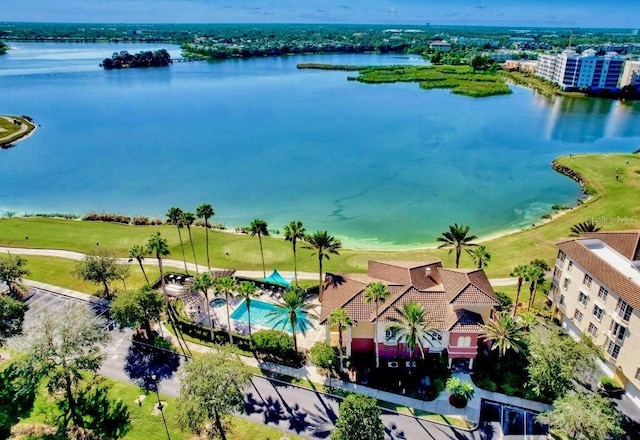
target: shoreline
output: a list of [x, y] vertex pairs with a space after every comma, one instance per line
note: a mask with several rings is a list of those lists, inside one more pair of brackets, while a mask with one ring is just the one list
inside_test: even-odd
[[[9, 149], [15, 147], [15, 144], [28, 138], [37, 130], [38, 126], [33, 120], [29, 120], [21, 116], [4, 115], [0, 115], [0, 118], [3, 118], [10, 122], [14, 119], [22, 120], [24, 124], [32, 126], [31, 130], [27, 128], [23, 134], [17, 138], [10, 141], [3, 141], [0, 136], [0, 149]], [[15, 134], [9, 135], [11, 136], [16, 135]]]

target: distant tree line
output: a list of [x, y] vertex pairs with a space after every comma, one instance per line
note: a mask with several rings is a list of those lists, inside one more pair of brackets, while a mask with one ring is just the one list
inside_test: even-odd
[[8, 51], [9, 47], [1, 40], [0, 41], [0, 55], [2, 55], [6, 53]]
[[126, 51], [114, 52], [111, 58], [105, 58], [100, 66], [107, 70], [126, 68], [151, 67], [162, 67], [170, 65], [172, 63], [170, 55], [164, 48], [156, 51], [143, 51], [133, 55]]

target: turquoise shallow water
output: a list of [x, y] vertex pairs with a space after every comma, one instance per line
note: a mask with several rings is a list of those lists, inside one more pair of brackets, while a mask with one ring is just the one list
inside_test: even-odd
[[529, 225], [550, 209], [552, 203], [571, 204], [580, 196], [577, 184], [553, 172], [548, 163], [558, 155], [583, 152], [632, 151], [640, 147], [640, 105], [598, 100], [539, 97], [526, 88], [515, 87], [513, 95], [476, 99], [453, 95], [445, 90], [422, 91], [415, 84], [367, 85], [346, 81], [348, 73], [295, 69], [297, 62], [325, 62], [345, 64], [417, 63], [419, 58], [372, 55], [299, 56], [213, 62], [178, 63], [168, 69], [136, 69], [106, 72], [97, 67], [100, 60], [116, 50], [136, 51], [148, 46], [84, 44], [14, 44], [17, 49], [0, 58], [0, 113], [29, 114], [43, 127], [12, 150], [0, 151], [0, 210], [86, 213], [91, 210], [162, 217], [170, 205], [192, 210], [204, 200], [215, 205], [216, 219], [231, 227], [248, 224], [255, 217], [266, 219], [272, 229], [279, 229], [291, 219], [303, 220], [308, 230], [326, 229], [352, 247], [405, 247], [429, 245], [452, 222], [471, 224], [473, 233], [484, 235]]

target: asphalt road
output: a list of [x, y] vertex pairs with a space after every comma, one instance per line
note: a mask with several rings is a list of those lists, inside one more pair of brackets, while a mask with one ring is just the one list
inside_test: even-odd
[[[310, 439], [324, 439], [329, 437], [338, 415], [339, 398], [280, 382], [256, 376], [246, 393], [244, 418]], [[159, 379], [159, 391], [169, 396], [177, 397], [179, 393], [179, 384], [175, 372], [185, 358], [170, 353], [151, 357], [145, 347], [131, 342], [131, 331], [119, 331], [108, 325], [111, 337], [105, 351], [107, 357], [99, 373], [109, 378], [143, 386], [153, 372]], [[386, 438], [390, 440], [402, 439], [459, 440], [488, 440], [493, 437], [491, 429], [469, 432], [411, 417], [390, 413], [384, 413], [382, 419], [385, 426]], [[62, 296], [36, 290], [34, 295], [28, 300], [30, 307], [25, 320], [32, 319], [45, 308], [56, 310], [61, 308], [67, 302], [75, 300]], [[94, 305], [96, 312], [105, 316], [103, 309]]]

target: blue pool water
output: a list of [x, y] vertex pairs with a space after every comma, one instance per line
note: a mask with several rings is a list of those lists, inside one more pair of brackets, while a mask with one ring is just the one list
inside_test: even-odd
[[[251, 324], [267, 328], [281, 330], [292, 333], [291, 325], [287, 322], [283, 327], [281, 323], [281, 318], [272, 318], [269, 314], [278, 309], [276, 305], [256, 300], [252, 300], [250, 304], [251, 318]], [[246, 301], [244, 301], [231, 313], [230, 318], [234, 320], [246, 323], [249, 321]], [[298, 312], [298, 321], [297, 332], [305, 331], [309, 329], [309, 325], [303, 325], [305, 318], [304, 313]]]

